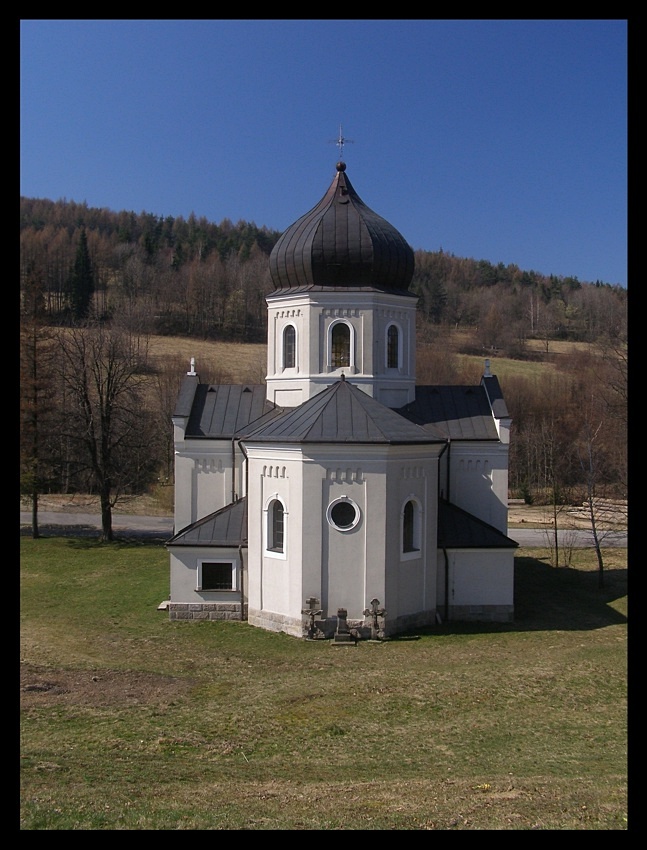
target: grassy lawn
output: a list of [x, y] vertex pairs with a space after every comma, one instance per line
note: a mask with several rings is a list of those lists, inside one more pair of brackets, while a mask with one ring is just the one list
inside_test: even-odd
[[492, 829], [627, 830], [627, 647], [626, 550], [606, 550], [606, 588], [598, 590], [594, 553], [579, 549], [572, 569], [551, 569], [546, 550], [519, 549], [516, 561], [516, 623], [503, 626], [444, 626], [384, 642], [342, 647], [265, 632], [242, 623], [171, 623], [157, 605], [168, 596], [168, 557], [164, 546], [124, 540], [105, 545], [91, 539], [21, 538], [21, 830], [325, 829], [348, 830]]

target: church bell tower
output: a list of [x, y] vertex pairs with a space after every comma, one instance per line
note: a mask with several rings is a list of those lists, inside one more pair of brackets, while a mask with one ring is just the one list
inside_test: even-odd
[[345, 162], [337, 162], [335, 178], [320, 202], [284, 232], [270, 255], [270, 270], [275, 289], [268, 297], [268, 361], [266, 382], [268, 400], [282, 407], [296, 407], [340, 379], [342, 375], [387, 407], [399, 408], [415, 398], [415, 318], [417, 297], [408, 291], [414, 271], [414, 252], [403, 237], [392, 225], [365, 205], [347, 178]]

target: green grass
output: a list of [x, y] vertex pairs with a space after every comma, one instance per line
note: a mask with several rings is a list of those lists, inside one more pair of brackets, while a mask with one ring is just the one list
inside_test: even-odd
[[579, 550], [572, 569], [551, 569], [545, 550], [519, 550], [516, 562], [516, 623], [497, 626], [443, 626], [384, 642], [342, 647], [265, 632], [242, 623], [173, 623], [156, 606], [168, 596], [168, 558], [164, 546], [123, 541], [106, 545], [87, 538], [21, 539], [21, 830], [321, 829], [627, 829], [626, 629], [626, 550], [606, 550], [606, 588], [598, 590], [593, 553]]
[[[503, 386], [509, 378], [521, 378], [532, 381], [548, 372], [557, 371], [555, 362], [539, 361], [523, 361], [503, 357], [493, 356], [491, 360], [491, 372], [496, 375]], [[457, 353], [456, 358], [463, 372], [471, 376], [471, 380], [475, 383], [479, 383], [484, 369], [484, 357]]]

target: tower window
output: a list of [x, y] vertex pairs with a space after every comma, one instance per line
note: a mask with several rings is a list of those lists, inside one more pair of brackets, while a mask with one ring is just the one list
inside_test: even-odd
[[399, 335], [397, 327], [394, 325], [390, 325], [387, 332], [387, 368], [399, 368]]
[[295, 345], [296, 333], [293, 325], [288, 325], [285, 329], [283, 335], [283, 368], [295, 368]]
[[350, 344], [351, 336], [350, 327], [346, 324], [341, 322], [334, 325], [331, 336], [331, 364], [333, 368], [350, 367]]

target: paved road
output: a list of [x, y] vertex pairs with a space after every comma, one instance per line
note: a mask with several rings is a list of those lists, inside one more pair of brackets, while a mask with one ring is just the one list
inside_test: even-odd
[[[173, 517], [153, 517], [113, 513], [113, 531], [117, 534], [124, 533], [145, 537], [159, 537], [167, 539], [173, 535]], [[38, 516], [39, 528], [43, 534], [64, 528], [73, 529], [72, 533], [77, 533], [84, 529], [86, 533], [100, 530], [101, 526], [100, 516], [95, 514], [65, 513], [39, 511]], [[511, 528], [508, 536], [524, 547], [544, 547], [548, 545], [546, 530], [542, 528]], [[593, 540], [591, 532], [586, 530], [559, 531], [559, 541], [562, 546], [570, 545], [579, 548], [593, 547]], [[627, 548], [628, 531], [614, 531], [606, 534], [602, 544], [603, 548], [616, 547]], [[20, 512], [20, 525], [31, 527], [31, 512]]]
[[[113, 531], [117, 535], [124, 533], [144, 537], [159, 537], [167, 539], [173, 535], [173, 517], [154, 517], [113, 513], [112, 520]], [[101, 515], [95, 514], [73, 513], [38, 511], [38, 523], [39, 529], [43, 534], [50, 533], [56, 533], [56, 529], [71, 529], [70, 533], [93, 532], [101, 529]], [[31, 512], [20, 511], [20, 527], [28, 526], [31, 530]]]
[[[511, 528], [508, 533], [509, 537], [524, 547], [546, 547], [550, 544], [546, 528]], [[576, 548], [593, 548], [594, 544], [592, 532], [587, 530], [558, 530], [558, 545], [565, 547], [572, 546]], [[598, 535], [603, 549], [613, 547], [626, 548], [628, 544], [628, 531], [611, 531]]]

